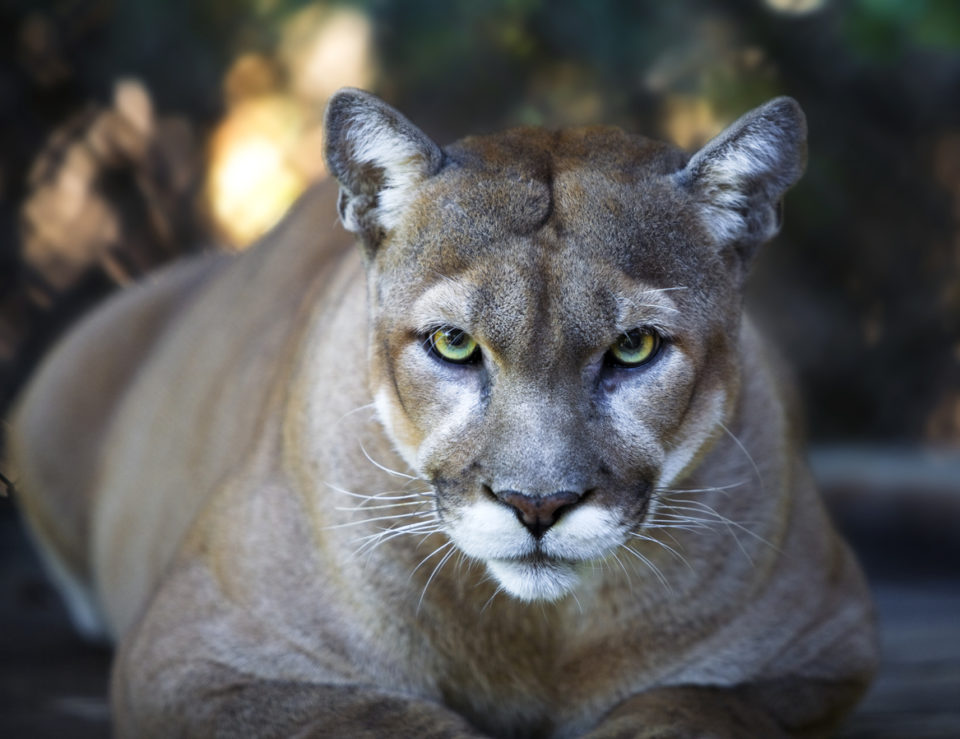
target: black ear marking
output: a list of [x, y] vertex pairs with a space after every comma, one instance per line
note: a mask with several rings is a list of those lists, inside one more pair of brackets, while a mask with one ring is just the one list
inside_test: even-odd
[[396, 225], [419, 183], [436, 173], [442, 165], [443, 153], [437, 145], [400, 113], [370, 93], [351, 88], [344, 88], [336, 93], [328, 104], [325, 117], [325, 157], [330, 171], [342, 185], [338, 209], [343, 226], [360, 236], [369, 250], [375, 249], [382, 235]]
[[691, 192], [700, 205], [700, 215], [707, 229], [718, 244], [733, 246], [745, 262], [749, 262], [758, 246], [776, 235], [782, 222], [782, 201], [784, 194], [802, 175], [806, 160], [806, 124], [804, 114], [795, 100], [781, 96], [741, 117], [691, 158], [686, 167], [674, 176], [677, 184]]

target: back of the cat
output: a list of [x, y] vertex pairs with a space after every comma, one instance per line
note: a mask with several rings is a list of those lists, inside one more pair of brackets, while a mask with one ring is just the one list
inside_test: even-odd
[[102, 638], [106, 633], [92, 589], [90, 558], [90, 513], [103, 443], [114, 413], [152, 346], [164, 332], [171, 316], [188, 304], [194, 291], [216, 270], [221, 258], [210, 256], [185, 262], [156, 275], [89, 315], [43, 362], [15, 408], [7, 442], [10, 473], [20, 493], [17, 501], [50, 575], [62, 593], [77, 629], [88, 638]]

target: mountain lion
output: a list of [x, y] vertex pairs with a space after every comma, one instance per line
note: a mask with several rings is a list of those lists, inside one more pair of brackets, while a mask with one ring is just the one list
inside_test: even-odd
[[779, 201], [805, 165], [805, 121], [796, 102], [781, 97], [747, 114], [695, 155], [612, 127], [513, 130], [439, 147], [398, 112], [367, 93], [347, 88], [331, 99], [326, 120], [328, 166], [340, 185], [318, 185], [258, 246], [238, 256], [213, 255], [180, 264], [125, 292], [83, 322], [48, 358], [17, 408], [9, 441], [27, 521], [80, 629], [118, 642], [111, 696], [119, 736], [548, 737], [772, 737], [828, 734], [867, 686], [877, 660], [870, 601], [856, 563], [828, 520], [798, 449], [797, 428], [772, 362], [741, 308], [742, 287], [755, 251], [779, 229]]

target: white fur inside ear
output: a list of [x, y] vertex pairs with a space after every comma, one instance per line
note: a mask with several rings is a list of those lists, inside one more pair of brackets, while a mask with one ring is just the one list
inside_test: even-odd
[[[349, 142], [353, 148], [355, 158], [358, 163], [374, 167], [383, 171], [384, 183], [377, 196], [377, 220], [388, 231], [398, 224], [406, 207], [413, 198], [416, 185], [424, 178], [425, 158], [423, 153], [414, 142], [399, 135], [393, 130], [384, 126], [383, 119], [377, 115], [355, 119], [348, 133]], [[343, 210], [342, 221], [345, 228], [356, 232], [361, 228], [354, 210], [356, 202], [350, 202]]]
[[752, 181], [769, 175], [777, 166], [778, 148], [776, 142], [759, 135], [745, 135], [738, 140], [735, 147], [731, 147], [704, 162], [700, 172], [704, 201], [701, 212], [706, 226], [713, 232], [719, 242], [735, 241], [748, 227], [743, 213], [748, 206], [747, 191]]
[[774, 235], [779, 227], [777, 212], [778, 204], [784, 193], [802, 175], [806, 153], [806, 126], [803, 114], [796, 102], [788, 98], [778, 98], [744, 115], [692, 157], [686, 167], [676, 175], [679, 185], [695, 196], [702, 221], [718, 242], [733, 243], [742, 240], [754, 244], [766, 241]]

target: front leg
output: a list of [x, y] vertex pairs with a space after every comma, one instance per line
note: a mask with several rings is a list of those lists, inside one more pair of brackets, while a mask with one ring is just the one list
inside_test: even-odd
[[147, 694], [142, 685], [123, 691], [123, 699], [115, 702], [115, 732], [118, 737], [218, 737], [299, 738], [342, 737], [378, 739], [384, 737], [442, 739], [480, 739], [484, 737], [458, 715], [433, 702], [389, 692], [368, 686], [319, 684], [257, 680], [245, 675], [208, 666], [192, 680], [179, 683], [174, 691]]
[[656, 689], [636, 695], [623, 702], [607, 715], [596, 728], [585, 735], [584, 739], [752, 739], [760, 737], [774, 739], [790, 736], [768, 713], [740, 697], [736, 692], [717, 688], [685, 686]]
[[659, 688], [632, 696], [613, 709], [584, 739], [740, 739], [802, 737], [829, 737], [849, 707], [858, 700], [867, 681], [823, 682], [789, 679], [759, 684], [726, 688], [706, 686], [680, 686]]
[[327, 647], [285, 627], [277, 610], [234, 601], [220, 593], [206, 568], [196, 565], [174, 573], [156, 595], [142, 619], [122, 641], [114, 663], [111, 691], [115, 735], [122, 738], [181, 737], [381, 737], [447, 739], [478, 739], [483, 736], [457, 713], [386, 678], [373, 684], [379, 670], [353, 658], [340, 644]]
[[115, 734], [122, 739], [129, 737], [278, 737], [313, 737], [466, 739], [484, 736], [470, 726], [463, 718], [435, 702], [370, 685], [258, 678], [255, 674], [213, 661], [209, 656], [191, 650], [188, 644], [178, 656], [156, 660], [135, 641], [121, 651], [114, 669], [112, 692]]

